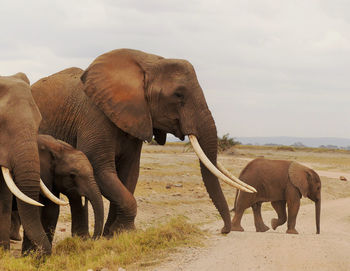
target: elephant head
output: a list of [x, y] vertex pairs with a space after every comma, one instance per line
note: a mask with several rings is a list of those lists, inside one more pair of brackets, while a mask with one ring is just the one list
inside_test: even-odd
[[91, 203], [95, 217], [95, 225], [93, 238], [98, 238], [102, 233], [104, 218], [104, 213], [102, 197], [94, 177], [93, 169], [89, 161], [82, 151], [77, 150], [70, 145], [60, 140], [57, 140], [48, 135], [38, 135], [38, 143], [40, 159], [41, 176], [47, 186], [52, 189], [66, 195], [72, 204], [71, 198], [75, 197], [86, 197]]
[[296, 162], [292, 162], [289, 167], [288, 172], [289, 178], [291, 182], [299, 191], [302, 196], [307, 197], [315, 202], [316, 222], [316, 231], [318, 235], [320, 232], [320, 221], [321, 199], [321, 183], [319, 175], [315, 171]]
[[[196, 145], [195, 149], [200, 155], [201, 163], [200, 163], [203, 180], [210, 197], [218, 210], [225, 224], [222, 232], [228, 233], [231, 227], [229, 210], [216, 175], [210, 172], [207, 167], [213, 167], [212, 171], [227, 182], [232, 182], [216, 168], [217, 152], [217, 133], [215, 123], [207, 104], [202, 90], [193, 67], [187, 60], [169, 59], [135, 50], [125, 49], [112, 51], [97, 57], [81, 76], [85, 93], [105, 114], [115, 125], [125, 132], [143, 141], [151, 141], [153, 134], [158, 144], [164, 144], [166, 140], [166, 134], [170, 133], [183, 140], [186, 135], [190, 136], [191, 142]], [[246, 191], [254, 190], [234, 183], [234, 185]]]
[[[37, 140], [38, 129], [41, 119], [40, 113], [32, 97], [28, 79], [24, 73], [19, 73], [13, 76], [0, 76], [0, 165], [6, 181], [11, 183], [9, 189], [22, 200], [17, 199], [17, 204], [20, 216], [25, 230], [29, 238], [46, 254], [51, 253], [51, 246], [41, 225], [39, 211], [38, 207], [27, 204], [22, 199], [32, 204], [41, 205], [33, 201], [38, 201], [40, 188], [40, 169]], [[7, 234], [0, 233], [5, 240], [1, 240], [5, 245], [5, 247], [9, 247], [9, 233], [10, 223], [6, 223], [3, 229]], [[1, 223], [4, 221], [10, 222], [10, 212], [5, 219]], [[12, 174], [14, 181], [11, 180], [9, 170]], [[22, 191], [28, 198], [22, 195], [20, 191]], [[0, 180], [3, 180], [1, 175]]]

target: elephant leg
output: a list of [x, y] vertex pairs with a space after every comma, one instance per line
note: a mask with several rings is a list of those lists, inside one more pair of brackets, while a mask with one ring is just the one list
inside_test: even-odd
[[2, 247], [5, 249], [10, 249], [10, 232], [11, 223], [12, 201], [12, 194], [9, 190], [3, 179], [1, 172], [0, 175], [0, 227], [0, 247]]
[[271, 204], [275, 210], [278, 216], [277, 220], [276, 218], [271, 219], [271, 225], [274, 231], [277, 227], [284, 224], [287, 220], [286, 207], [286, 201], [284, 200], [280, 200], [282, 201], [277, 201], [271, 202]]
[[10, 235], [10, 239], [17, 241], [21, 241], [22, 239], [19, 232], [20, 231], [21, 221], [20, 223], [20, 218], [19, 214], [17, 210], [13, 210], [11, 214], [11, 222]]
[[[96, 181], [101, 191], [101, 194], [110, 201], [110, 208], [108, 221], [113, 222], [119, 215], [118, 222], [118, 228], [113, 229], [109, 228], [103, 236], [110, 235], [120, 229], [133, 229], [137, 210], [137, 204], [134, 197], [122, 182], [116, 172], [115, 155], [117, 148], [115, 139], [120, 139], [120, 146], [118, 148], [128, 147], [130, 143], [127, 140], [128, 136], [124, 132], [115, 129], [114, 124], [104, 129], [97, 129], [95, 124], [95, 122], [90, 130], [96, 132], [93, 134], [86, 134], [78, 135], [77, 149], [83, 151], [91, 163], [93, 167]], [[117, 134], [119, 131], [122, 135]]]
[[25, 255], [29, 255], [31, 252], [35, 252], [36, 248], [37, 248], [33, 242], [29, 239], [24, 229], [23, 234], [22, 250], [22, 254]]
[[232, 220], [231, 225], [231, 231], [244, 231], [244, 229], [241, 225], [241, 221], [244, 211], [245, 210], [238, 209], [236, 211], [235, 209], [235, 214]]
[[299, 210], [300, 204], [300, 197], [299, 193], [296, 188], [292, 188], [289, 190], [293, 190], [289, 194], [287, 190], [287, 202], [288, 210], [287, 227], [288, 227], [286, 232], [292, 234], [298, 234], [297, 230], [295, 228], [296, 222], [296, 218]]
[[72, 236], [89, 237], [89, 233], [88, 214], [88, 204], [82, 205], [81, 198], [79, 195], [69, 195], [68, 197], [70, 205], [71, 215], [72, 220], [71, 229]]
[[270, 229], [269, 228], [269, 227], [264, 224], [261, 214], [261, 207], [262, 203], [261, 202], [257, 202], [252, 205], [252, 206], [254, 217], [254, 221], [257, 233], [258, 232], [265, 232]]
[[[103, 236], [111, 236], [115, 232], [125, 229], [135, 229], [134, 222], [136, 215], [137, 206], [136, 201], [132, 194], [128, 190], [122, 183], [118, 177], [116, 173], [112, 172], [105, 171], [98, 174], [95, 178], [99, 184], [102, 179], [104, 184], [100, 187], [102, 193], [106, 198], [110, 200], [110, 208], [108, 218], [105, 227], [104, 231]], [[118, 185], [120, 189], [116, 189], [115, 184], [119, 184]], [[119, 198], [119, 202], [114, 199]], [[114, 224], [117, 227], [113, 227]]]
[[244, 231], [244, 229], [241, 225], [241, 220], [245, 210], [251, 206], [251, 199], [252, 197], [245, 192], [240, 191], [236, 200], [235, 213], [231, 223], [231, 230], [234, 231]]
[[[58, 205], [47, 199], [45, 199], [44, 204], [43, 211], [42, 209], [41, 219], [44, 230], [48, 238], [50, 243], [52, 244], [57, 223], [59, 215], [59, 209], [60, 209], [59, 205]], [[54, 194], [58, 197], [60, 195]]]
[[[134, 139], [133, 145], [129, 147], [128, 155], [124, 155], [119, 158], [117, 156], [115, 159], [116, 169], [118, 176], [123, 184], [128, 189], [130, 193], [134, 194], [134, 193], [139, 175], [140, 162], [140, 158], [142, 145], [142, 141]], [[111, 203], [109, 212], [107, 220], [105, 225], [104, 232], [104, 236], [106, 236], [122, 226], [122, 221], [118, 221], [123, 218], [116, 215], [122, 210], [118, 210], [118, 205]]]

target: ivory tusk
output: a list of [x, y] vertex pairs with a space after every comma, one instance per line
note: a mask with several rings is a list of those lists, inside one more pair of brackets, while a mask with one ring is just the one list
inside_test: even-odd
[[246, 192], [250, 193], [254, 193], [254, 191], [252, 187], [248, 186], [248, 188], [237, 183], [237, 182], [233, 181], [230, 179], [215, 167], [205, 154], [199, 144], [197, 138], [193, 135], [188, 135], [189, 138], [194, 150], [201, 161], [214, 175], [226, 183], [234, 187]]
[[22, 201], [32, 205], [43, 207], [44, 205], [32, 199], [19, 190], [19, 189], [14, 182], [9, 171], [9, 169], [2, 166], [1, 165], [2, 172], [5, 182], [12, 193], [14, 195], [19, 199], [22, 200]]
[[81, 199], [82, 206], [85, 207], [86, 201], [86, 200], [85, 196], [82, 196]]
[[255, 192], [257, 192], [255, 188], [245, 183], [236, 177], [232, 174], [219, 162], [217, 162], [217, 168], [228, 177], [232, 180], [245, 187], [254, 191]]
[[59, 205], [68, 205], [68, 202], [63, 201], [58, 198], [53, 194], [52, 193], [45, 185], [43, 181], [40, 178], [40, 187], [44, 195], [53, 202]]

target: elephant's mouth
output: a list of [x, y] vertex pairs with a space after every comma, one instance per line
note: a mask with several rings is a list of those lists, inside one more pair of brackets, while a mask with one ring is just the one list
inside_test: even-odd
[[176, 127], [171, 133], [182, 141], [185, 139], [185, 135], [182, 131], [180, 121], [181, 120], [177, 119], [175, 121], [175, 125], [172, 126], [175, 127]]
[[179, 130], [175, 132], [174, 135], [182, 141], [185, 139], [185, 135]]

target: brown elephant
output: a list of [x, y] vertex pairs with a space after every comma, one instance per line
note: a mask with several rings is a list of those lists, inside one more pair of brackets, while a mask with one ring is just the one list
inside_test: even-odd
[[[284, 224], [287, 220], [287, 233], [298, 234], [295, 228], [296, 220], [300, 205], [300, 200], [302, 196], [307, 197], [315, 202], [316, 222], [316, 234], [320, 233], [321, 188], [321, 180], [317, 173], [313, 170], [296, 162], [281, 160], [271, 160], [262, 158], [258, 158], [250, 162], [242, 171], [239, 178], [257, 189], [257, 193], [253, 194], [237, 191], [235, 203], [235, 214], [232, 220], [232, 230], [237, 231], [241, 231], [245, 230], [241, 226], [241, 219], [246, 208], [251, 207], [253, 208], [255, 226], [257, 232], [263, 232], [269, 229], [264, 223], [261, 214], [261, 206], [262, 202], [270, 201], [277, 214], [279, 218], [271, 220], [271, 225], [274, 230], [279, 226]], [[286, 203], [288, 208], [288, 218], [286, 211]]]
[[[104, 213], [102, 197], [94, 178], [93, 170], [89, 161], [82, 152], [75, 149], [70, 145], [62, 141], [55, 139], [48, 135], [38, 135], [38, 144], [40, 161], [41, 177], [47, 187], [58, 197], [61, 192], [68, 197], [70, 203], [70, 207], [74, 208], [77, 200], [81, 202], [81, 198], [84, 197], [91, 202], [95, 216], [95, 221], [94, 238], [98, 238], [102, 233], [104, 218]], [[40, 200], [44, 205], [41, 211], [41, 218], [42, 224], [50, 242], [52, 242], [59, 214], [59, 206], [53, 203], [44, 196], [40, 196]], [[13, 212], [11, 218], [12, 222], [11, 227], [11, 239], [20, 240], [19, 232], [20, 222], [17, 212]], [[33, 246], [25, 235], [24, 240], [25, 246], [28, 250]]]
[[[41, 119], [41, 115], [32, 97], [28, 77], [23, 73], [17, 73], [16, 75], [10, 76], [0, 76], [0, 168], [1, 166], [0, 178], [0, 245], [6, 249], [10, 249], [10, 232], [12, 201], [12, 192], [17, 198], [17, 203], [19, 214], [23, 223], [24, 229], [28, 237], [43, 254], [51, 254], [51, 245], [47, 237], [40, 221], [39, 208], [36, 206], [43, 206], [38, 202], [39, 198], [40, 187], [43, 185], [40, 181], [40, 169], [37, 140], [38, 129]], [[52, 194], [48, 196], [57, 203], [64, 204], [63, 202], [56, 198]]]
[[[32, 93], [43, 117], [40, 129], [40, 133], [49, 134], [68, 143], [85, 153], [93, 166], [95, 177], [103, 195], [111, 202], [107, 221], [104, 228], [104, 236], [110, 236], [121, 229], [134, 228], [134, 221], [137, 210], [137, 205], [133, 194], [138, 180], [141, 149], [143, 141], [151, 141], [153, 134], [158, 144], [166, 144], [166, 134], [170, 133], [183, 140], [186, 135], [192, 135], [191, 140], [196, 144], [198, 139], [200, 145], [206, 155], [214, 166], [216, 165], [217, 153], [217, 134], [215, 124], [192, 65], [187, 60], [169, 59], [135, 50], [122, 49], [109, 52], [97, 57], [85, 71], [78, 68], [70, 68], [40, 80], [32, 86]], [[231, 226], [229, 209], [217, 178], [201, 162], [201, 169], [203, 180], [209, 195], [224, 221], [222, 232], [229, 233]], [[72, 222], [87, 231], [87, 226], [75, 219], [75, 211], [72, 215]], [[227, 178], [216, 169], [212, 169], [223, 179]], [[84, 211], [82, 206], [77, 206], [76, 211], [80, 213]], [[250, 187], [238, 186], [250, 192]]]

